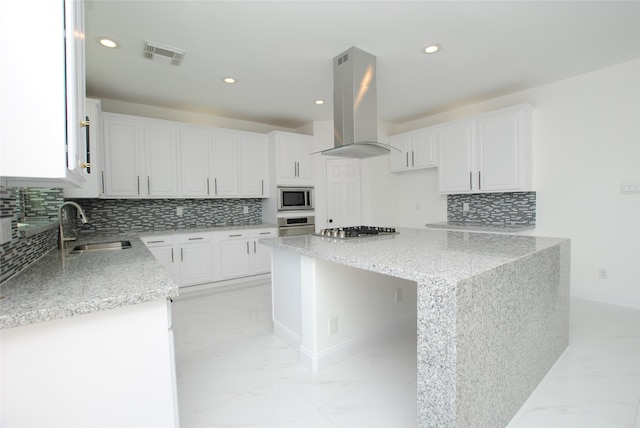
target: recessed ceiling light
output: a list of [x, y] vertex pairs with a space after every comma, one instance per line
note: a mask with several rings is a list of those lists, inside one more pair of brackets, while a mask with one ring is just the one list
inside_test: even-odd
[[223, 77], [222, 80], [223, 82], [228, 84], [232, 84], [236, 83], [236, 79], [231, 77]]
[[439, 51], [441, 47], [440, 45], [436, 43], [437, 44], [430, 44], [423, 48], [423, 52], [427, 54], [431, 54], [435, 53]]
[[101, 37], [97, 39], [99, 44], [103, 46], [103, 47], [112, 48], [116, 48], [119, 46], [117, 42], [111, 39], [105, 37]]
[[320, 99], [316, 100], [313, 102], [317, 105], [322, 105], [326, 102], [324, 100]]

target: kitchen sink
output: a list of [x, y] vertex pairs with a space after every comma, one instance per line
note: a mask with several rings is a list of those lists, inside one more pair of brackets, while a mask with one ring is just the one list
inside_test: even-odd
[[96, 252], [105, 251], [122, 250], [131, 248], [131, 242], [127, 240], [111, 242], [98, 243], [94, 243], [80, 244], [75, 246], [70, 252], [71, 253]]

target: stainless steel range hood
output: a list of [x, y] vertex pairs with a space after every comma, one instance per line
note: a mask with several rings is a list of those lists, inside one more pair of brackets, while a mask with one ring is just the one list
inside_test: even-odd
[[390, 146], [377, 141], [377, 101], [376, 78], [376, 57], [355, 47], [351, 48], [333, 59], [334, 81], [334, 148], [322, 151], [322, 155], [327, 155], [354, 158], [364, 158], [390, 153]]

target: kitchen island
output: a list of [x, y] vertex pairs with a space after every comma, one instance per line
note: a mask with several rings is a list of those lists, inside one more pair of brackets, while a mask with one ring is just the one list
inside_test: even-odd
[[[348, 240], [309, 235], [261, 240], [272, 249], [273, 312], [275, 333], [298, 351], [301, 363], [315, 372], [360, 350], [377, 337], [393, 334], [394, 329], [405, 328], [408, 322], [417, 322], [417, 418], [419, 427], [505, 426], [568, 345], [569, 327], [569, 263], [570, 243], [567, 239], [498, 234], [398, 228], [399, 234]], [[400, 308], [406, 300], [410, 284], [416, 286], [416, 300], [411, 310]]]

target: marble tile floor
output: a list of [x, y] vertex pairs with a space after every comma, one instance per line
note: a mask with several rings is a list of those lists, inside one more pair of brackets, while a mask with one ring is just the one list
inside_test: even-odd
[[[182, 428], [201, 427], [362, 427], [416, 427], [416, 367], [415, 334], [407, 334], [376, 346], [315, 376], [298, 363], [296, 353], [272, 334], [270, 288], [267, 283], [218, 292], [214, 291], [184, 294], [173, 302], [173, 311], [180, 418]], [[571, 337], [570, 346], [508, 425], [508, 428], [543, 427], [617, 427], [640, 428], [640, 311], [582, 300], [575, 298], [572, 302]]]

